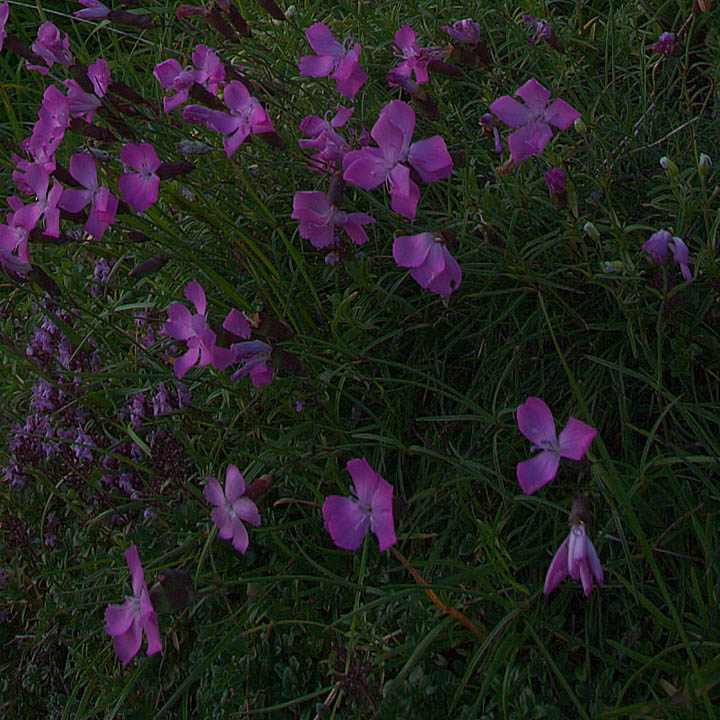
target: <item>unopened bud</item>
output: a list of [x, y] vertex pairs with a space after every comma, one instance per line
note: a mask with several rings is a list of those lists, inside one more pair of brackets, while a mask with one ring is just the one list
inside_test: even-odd
[[296, 13], [296, 9], [295, 5], [291, 5], [286, 9], [285, 13], [285, 17], [289, 19], [293, 17]]
[[581, 117], [575, 119], [573, 124], [575, 129], [579, 134], [584, 136], [586, 134], [587, 130], [586, 126], [584, 122]]
[[574, 499], [569, 517], [569, 524], [576, 524], [581, 522], [587, 525], [591, 524], [592, 520], [590, 509], [590, 498], [586, 495], [580, 495]]
[[671, 159], [664, 155], [660, 160], [660, 164], [666, 171], [671, 177], [675, 177], [679, 174], [679, 170], [677, 166]]
[[600, 234], [596, 227], [593, 223], [588, 221], [583, 227], [583, 232], [591, 238], [597, 242], [600, 238]]
[[602, 267], [602, 271], [606, 274], [619, 273], [626, 269], [626, 264], [621, 260], [616, 260], [612, 261], [607, 261], [603, 263]]
[[698, 171], [701, 177], [705, 177], [709, 169], [712, 165], [712, 161], [708, 155], [704, 153], [701, 153], [699, 158], [698, 165]]

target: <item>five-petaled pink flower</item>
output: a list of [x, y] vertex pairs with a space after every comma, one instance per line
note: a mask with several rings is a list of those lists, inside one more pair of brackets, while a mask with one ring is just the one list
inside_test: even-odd
[[36, 225], [42, 216], [44, 220], [46, 234], [53, 237], [59, 237], [59, 211], [57, 206], [63, 192], [63, 188], [57, 180], [53, 178], [53, 186], [49, 189], [50, 176], [39, 164], [32, 164], [25, 176], [24, 181], [37, 196], [37, 201], [24, 206], [16, 211], [14, 218], [15, 225], [24, 227], [31, 231]]
[[405, 24], [400, 27], [396, 32], [394, 37], [395, 43], [395, 55], [404, 59], [393, 69], [401, 74], [409, 78], [414, 71], [415, 76], [415, 80], [418, 85], [427, 82], [429, 79], [427, 68], [430, 58], [427, 52], [419, 50], [414, 31], [409, 25]]
[[223, 141], [227, 156], [231, 157], [252, 131], [254, 134], [274, 132], [274, 128], [267, 112], [260, 104], [256, 98], [251, 96], [244, 84], [238, 81], [231, 81], [224, 90], [224, 99], [231, 111], [231, 114], [216, 110], [209, 113], [206, 126], [228, 136]]
[[346, 466], [354, 482], [350, 489], [352, 497], [331, 495], [326, 498], [323, 504], [322, 511], [325, 526], [335, 544], [344, 549], [355, 550], [361, 545], [369, 527], [378, 539], [381, 552], [397, 542], [394, 527], [392, 503], [393, 487], [369, 466], [366, 458], [349, 460]]
[[355, 244], [362, 245], [368, 241], [368, 237], [362, 225], [376, 222], [373, 218], [363, 213], [346, 213], [337, 209], [331, 204], [328, 195], [320, 191], [302, 191], [296, 193], [294, 197], [292, 218], [300, 221], [300, 236], [310, 239], [312, 245], [317, 248], [326, 248], [334, 242], [335, 225], [342, 227]]
[[576, 580], [581, 579], [585, 596], [589, 597], [593, 587], [593, 576], [600, 586], [604, 584], [604, 576], [600, 561], [594, 546], [586, 534], [585, 525], [582, 521], [577, 521], [571, 528], [569, 535], [560, 546], [554, 557], [548, 570], [543, 591], [545, 595], [551, 593], [568, 575]]
[[652, 234], [650, 238], [643, 244], [642, 249], [649, 253], [654, 260], [659, 263], [665, 263], [667, 260], [669, 248], [672, 248], [674, 262], [680, 265], [682, 276], [688, 282], [692, 281], [692, 274], [689, 265], [689, 249], [682, 239], [676, 236], [672, 236], [668, 231], [662, 230]]
[[126, 166], [137, 171], [137, 173], [126, 173], [119, 178], [118, 185], [124, 200], [137, 212], [142, 212], [146, 210], [158, 200], [160, 178], [155, 172], [162, 164], [151, 144], [147, 143], [136, 144], [128, 143], [121, 150], [120, 158]]
[[410, 169], [402, 163], [409, 162], [425, 182], [431, 182], [451, 177], [453, 163], [443, 139], [439, 135], [410, 144], [415, 125], [415, 113], [409, 105], [399, 100], [393, 100], [382, 109], [371, 133], [379, 148], [366, 147], [348, 153], [343, 160], [344, 180], [368, 191], [383, 183], [388, 183], [392, 209], [410, 219], [414, 219], [419, 195], [419, 188], [410, 177]]
[[102, 58], [97, 58], [88, 68], [88, 77], [93, 85], [93, 89], [98, 98], [103, 98], [110, 82], [110, 70], [109, 65], [106, 60]]
[[114, 638], [115, 651], [123, 666], [127, 665], [140, 649], [142, 642], [142, 634], [144, 630], [147, 640], [147, 656], [162, 652], [162, 644], [159, 632], [158, 619], [151, 602], [137, 548], [134, 544], [124, 554], [131, 572], [133, 596], [126, 596], [124, 605], [109, 605], [105, 613], [105, 632]]
[[206, 295], [197, 281], [191, 281], [186, 287], [184, 293], [186, 299], [194, 304], [196, 311], [194, 315], [180, 302], [173, 303], [168, 309], [169, 319], [165, 324], [165, 330], [171, 338], [187, 341], [188, 351], [174, 360], [174, 371], [178, 379], [182, 378], [189, 369], [197, 363], [200, 368], [212, 363], [217, 369], [223, 370], [233, 363], [233, 355], [229, 350], [216, 347], [216, 335], [209, 327], [206, 315]]
[[444, 296], [448, 296], [459, 287], [462, 279], [462, 273], [459, 265], [445, 245], [442, 237], [430, 232], [426, 232], [411, 236], [398, 236], [393, 245], [393, 258], [400, 267], [411, 268], [411, 275], [423, 288]]
[[519, 406], [517, 412], [518, 425], [521, 433], [533, 443], [532, 449], [541, 451], [529, 460], [517, 464], [517, 477], [524, 494], [532, 494], [552, 480], [557, 473], [561, 457], [577, 461], [581, 460], [597, 433], [596, 430], [583, 422], [571, 417], [558, 438], [556, 434], [555, 424], [551, 411], [544, 401], [536, 397], [529, 397], [524, 404]]
[[502, 120], [507, 126], [520, 128], [509, 135], [508, 142], [513, 162], [517, 164], [535, 154], [541, 154], [553, 134], [551, 125], [563, 130], [567, 129], [581, 114], [562, 99], [556, 99], [548, 106], [551, 93], [532, 77], [514, 93], [526, 102], [522, 104], [506, 95], [495, 100], [490, 106], [490, 110]]
[[204, 495], [207, 501], [216, 506], [211, 513], [212, 520], [218, 526], [220, 539], [231, 539], [234, 549], [244, 554], [248, 548], [249, 542], [248, 534], [243, 521], [256, 527], [261, 525], [261, 521], [258, 509], [254, 502], [248, 498], [243, 496], [246, 489], [243, 477], [235, 465], [229, 464], [226, 471], [225, 489], [224, 493], [216, 478], [210, 476], [206, 477], [207, 484], [204, 489]]
[[311, 149], [320, 151], [312, 156], [314, 163], [310, 168], [315, 170], [334, 169], [336, 162], [341, 162], [344, 157], [350, 150], [350, 146], [344, 138], [337, 132], [336, 128], [343, 127], [355, 110], [339, 106], [337, 112], [330, 121], [315, 115], [307, 115], [300, 124], [300, 130], [311, 138], [298, 140], [299, 146], [304, 149]]
[[337, 91], [352, 100], [368, 76], [359, 66], [358, 61], [362, 46], [355, 42], [351, 49], [345, 49], [352, 41], [347, 39], [344, 45], [339, 42], [325, 24], [317, 22], [305, 31], [308, 42], [317, 54], [315, 57], [310, 55], [301, 57], [299, 64], [300, 75], [304, 76], [321, 77], [329, 76], [337, 81]]
[[451, 38], [457, 42], [462, 42], [469, 45], [475, 45], [482, 40], [482, 34], [481, 27], [474, 21], [470, 18], [458, 21], [451, 26], [442, 26], [441, 29], [448, 34]]
[[64, 210], [75, 213], [81, 211], [89, 202], [91, 206], [88, 218], [84, 228], [90, 235], [99, 240], [108, 226], [113, 223], [118, 205], [118, 198], [106, 187], [99, 185], [95, 162], [89, 154], [79, 153], [72, 156], [70, 160], [70, 175], [86, 189], [66, 188], [63, 192], [59, 205]]

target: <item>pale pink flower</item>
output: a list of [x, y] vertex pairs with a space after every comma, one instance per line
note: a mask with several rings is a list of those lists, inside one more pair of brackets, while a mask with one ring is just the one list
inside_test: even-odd
[[411, 275], [421, 287], [443, 296], [448, 296], [460, 286], [462, 278], [462, 270], [445, 245], [442, 237], [430, 232], [426, 232], [411, 236], [398, 236], [393, 245], [393, 258], [400, 267], [411, 269]]
[[593, 576], [599, 585], [604, 585], [604, 576], [600, 561], [594, 546], [586, 534], [585, 525], [582, 521], [578, 521], [572, 525], [568, 536], [560, 546], [554, 557], [548, 570], [543, 591], [545, 595], [551, 593], [568, 575], [576, 580], [581, 579], [585, 596], [589, 597], [593, 587]]

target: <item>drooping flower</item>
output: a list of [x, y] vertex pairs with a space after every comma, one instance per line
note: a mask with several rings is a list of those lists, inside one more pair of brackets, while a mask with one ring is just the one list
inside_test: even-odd
[[158, 200], [160, 177], [154, 172], [162, 165], [153, 146], [148, 143], [134, 144], [129, 142], [121, 150], [120, 158], [127, 168], [135, 169], [136, 173], [127, 172], [119, 178], [118, 187], [122, 194], [124, 200], [138, 213], [146, 210]]
[[383, 108], [371, 132], [371, 137], [378, 143], [378, 148], [365, 147], [359, 150], [349, 152], [343, 159], [344, 180], [368, 191], [383, 183], [389, 184], [392, 209], [410, 219], [414, 219], [419, 195], [419, 188], [411, 178], [409, 168], [402, 163], [409, 162], [426, 183], [451, 177], [453, 163], [443, 139], [438, 135], [409, 145], [415, 125], [415, 113], [409, 105], [399, 100], [393, 100]]
[[256, 527], [260, 526], [261, 521], [258, 509], [254, 502], [246, 497], [242, 497], [245, 493], [246, 487], [243, 477], [235, 465], [229, 464], [226, 471], [225, 489], [224, 493], [216, 478], [208, 476], [204, 492], [205, 499], [215, 506], [210, 514], [212, 519], [219, 529], [219, 537], [223, 539], [232, 539], [232, 544], [234, 549], [244, 554], [249, 546], [249, 537], [243, 521]]
[[661, 264], [666, 263], [668, 256], [668, 248], [672, 249], [674, 262], [680, 265], [682, 276], [688, 282], [692, 281], [692, 274], [689, 267], [689, 249], [682, 239], [676, 236], [672, 236], [668, 231], [662, 230], [652, 234], [650, 238], [643, 244], [642, 249], [649, 253], [654, 260]]
[[482, 37], [481, 27], [474, 21], [470, 18], [455, 22], [452, 26], [442, 26], [441, 29], [448, 34], [451, 38], [457, 42], [461, 42], [470, 45], [474, 45], [481, 41]]
[[249, 134], [270, 133], [274, 132], [274, 128], [267, 112], [260, 104], [256, 98], [251, 96], [244, 84], [238, 81], [232, 81], [225, 87], [224, 96], [225, 102], [231, 110], [231, 114], [216, 110], [210, 112], [207, 121], [208, 127], [228, 136], [222, 140], [228, 157], [232, 156]]
[[352, 497], [332, 495], [325, 499], [322, 509], [325, 528], [329, 532], [334, 543], [343, 549], [354, 550], [361, 545], [369, 527], [378, 539], [381, 552], [397, 542], [394, 527], [392, 501], [393, 487], [370, 467], [365, 458], [357, 458], [349, 461], [346, 466], [353, 480], [350, 490]]
[[651, 47], [652, 50], [667, 57], [671, 57], [674, 54], [677, 38], [675, 34], [667, 32], [663, 32], [659, 37], [659, 38]]
[[299, 66], [300, 76], [322, 77], [329, 76], [336, 80], [337, 91], [352, 100], [369, 76], [360, 68], [358, 63], [361, 47], [357, 42], [350, 49], [346, 49], [353, 41], [347, 38], [344, 45], [339, 42], [325, 24], [317, 22], [305, 31], [308, 42], [317, 54], [300, 57]]
[[95, 113], [101, 105], [99, 98], [93, 94], [85, 92], [75, 80], [70, 79], [63, 81], [63, 85], [68, 88], [67, 98], [68, 104], [68, 111], [72, 117], [80, 117], [85, 116], [86, 122], [92, 122]]
[[490, 106], [490, 110], [502, 120], [507, 126], [520, 128], [509, 135], [508, 142], [513, 162], [517, 164], [535, 154], [541, 154], [553, 134], [551, 125], [563, 130], [567, 129], [576, 119], [580, 117], [580, 113], [563, 100], [557, 98], [548, 106], [551, 93], [532, 77], [514, 93], [526, 102], [522, 104], [506, 95], [495, 100]]
[[534, 37], [528, 37], [527, 39], [530, 44], [538, 46], [542, 39], [549, 40], [555, 36], [552, 26], [546, 19], [538, 18], [528, 14], [524, 14], [522, 17], [522, 23], [532, 26], [536, 33]]
[[411, 236], [400, 236], [395, 239], [393, 246], [393, 258], [400, 267], [411, 268], [411, 275], [423, 288], [444, 296], [448, 296], [460, 286], [462, 278], [461, 268], [446, 247], [442, 236], [430, 232], [426, 232]]
[[79, 153], [72, 156], [70, 160], [70, 175], [86, 189], [66, 188], [63, 192], [59, 205], [63, 209], [69, 212], [80, 212], [88, 203], [92, 204], [84, 230], [99, 240], [108, 226], [113, 223], [119, 200], [107, 187], [99, 186], [95, 162], [89, 154]]
[[230, 349], [233, 354], [233, 363], [243, 361], [241, 367], [230, 376], [233, 380], [248, 374], [254, 387], [262, 387], [272, 382], [274, 371], [268, 364], [272, 354], [272, 348], [264, 342], [256, 340], [233, 344]]
[[222, 370], [229, 366], [233, 360], [232, 354], [227, 350], [220, 352], [223, 348], [216, 348], [216, 335], [209, 327], [206, 315], [206, 297], [204, 291], [197, 281], [191, 281], [186, 287], [184, 293], [186, 299], [194, 304], [196, 311], [194, 315], [180, 302], [173, 303], [168, 309], [169, 321], [165, 323], [165, 329], [168, 335], [177, 340], [187, 341], [188, 351], [174, 360], [174, 371], [178, 379], [182, 378], [189, 369], [196, 364], [201, 367], [212, 363], [216, 368]]
[[528, 397], [525, 403], [518, 407], [517, 414], [518, 425], [521, 433], [533, 443], [532, 449], [541, 451], [530, 459], [517, 464], [517, 477], [524, 494], [532, 494], [552, 480], [557, 473], [561, 457], [577, 461], [581, 460], [597, 433], [596, 430], [583, 422], [571, 417], [558, 438], [556, 434], [555, 424], [551, 411], [544, 401], [536, 397]]
[[70, 67], [73, 63], [73, 58], [69, 46], [69, 37], [66, 32], [64, 40], [61, 33], [53, 23], [49, 22], [45, 22], [39, 27], [36, 40], [32, 46], [32, 51], [43, 59], [48, 67], [28, 65], [28, 69], [36, 70], [44, 75], [48, 73], [49, 69], [56, 63]]
[[342, 227], [355, 244], [362, 245], [368, 241], [368, 237], [362, 225], [376, 222], [373, 218], [363, 213], [346, 213], [337, 209], [331, 204], [328, 195], [320, 191], [305, 191], [296, 193], [294, 197], [292, 218], [300, 221], [300, 236], [310, 239], [312, 245], [317, 248], [326, 248], [334, 242], [335, 225]]
[[338, 110], [330, 121], [315, 115], [307, 115], [300, 124], [300, 130], [311, 139], [299, 139], [298, 143], [301, 148], [319, 151], [312, 157], [314, 164], [310, 167], [316, 170], [333, 169], [338, 162], [342, 162], [343, 157], [350, 151], [350, 146], [344, 138], [337, 132], [337, 128], [344, 126], [355, 110], [339, 106]]
[[137, 548], [134, 544], [124, 554], [131, 572], [133, 596], [126, 596], [124, 605], [109, 605], [105, 613], [105, 632], [114, 638], [115, 651], [123, 666], [126, 666], [141, 648], [143, 630], [147, 639], [147, 647], [146, 654], [149, 656], [162, 651], [162, 644], [159, 632], [158, 619], [151, 602]]
[[485, 132], [492, 132], [494, 140], [494, 148], [496, 153], [499, 154], [503, 153], [504, 149], [497, 126], [497, 122], [491, 113], [483, 114], [478, 122]]
[[585, 523], [578, 521], [571, 526], [570, 533], [560, 546], [551, 563], [546, 578], [543, 593], [548, 596], [568, 575], [576, 580], [581, 580], [586, 597], [589, 597], [593, 587], [593, 576], [599, 585], [604, 585], [604, 576], [600, 561], [593, 544], [586, 534]]
[[89, 19], [103, 19], [109, 16], [111, 10], [98, 0], [78, 0], [86, 9], [76, 11], [72, 14], [78, 18]]
[[53, 178], [53, 186], [49, 189], [50, 175], [40, 166], [34, 163], [25, 175], [25, 182], [36, 195], [37, 201], [24, 206], [17, 210], [14, 217], [14, 224], [31, 230], [36, 226], [41, 217], [44, 218], [45, 230], [46, 234], [52, 237], [59, 237], [59, 211], [57, 206], [63, 192], [63, 188], [57, 180]]
[[98, 98], [103, 98], [107, 90], [110, 80], [110, 70], [109, 65], [104, 58], [99, 58], [88, 67], [88, 76], [93, 86], [94, 91]]

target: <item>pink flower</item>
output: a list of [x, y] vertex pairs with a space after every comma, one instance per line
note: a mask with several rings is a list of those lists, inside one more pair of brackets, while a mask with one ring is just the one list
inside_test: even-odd
[[75, 213], [81, 211], [87, 204], [91, 203], [90, 213], [84, 228], [90, 235], [99, 240], [108, 226], [113, 223], [119, 202], [117, 197], [109, 191], [108, 187], [100, 186], [98, 182], [95, 162], [90, 155], [83, 153], [72, 155], [70, 162], [70, 175], [86, 189], [66, 188], [58, 205], [66, 211]]
[[520, 128], [509, 135], [508, 141], [513, 162], [516, 164], [535, 154], [541, 154], [546, 145], [552, 137], [551, 125], [565, 131], [581, 114], [562, 99], [556, 99], [547, 107], [551, 92], [532, 78], [517, 90], [515, 94], [525, 101], [524, 105], [506, 95], [499, 98], [490, 105], [490, 110], [502, 120], [507, 126]]
[[37, 40], [33, 43], [32, 48], [33, 52], [41, 57], [48, 67], [28, 65], [28, 69], [38, 70], [41, 74], [45, 75], [52, 66], [57, 63], [68, 67], [73, 64], [73, 58], [69, 48], [69, 37], [67, 32], [63, 40], [59, 30], [52, 22], [45, 22], [38, 28]]
[[162, 165], [153, 146], [148, 143], [143, 143], [139, 145], [128, 143], [122, 148], [120, 157], [125, 166], [134, 169], [138, 173], [131, 173], [127, 172], [119, 178], [118, 187], [125, 201], [138, 213], [146, 210], [157, 201], [159, 192], [159, 178], [155, 171]]
[[4, 29], [9, 15], [9, 7], [7, 2], [0, 5], [0, 51], [2, 51], [4, 40], [6, 36], [6, 33]]
[[429, 77], [427, 70], [429, 59], [428, 55], [420, 50], [416, 41], [414, 31], [409, 25], [405, 24], [400, 27], [395, 34], [394, 38], [395, 42], [395, 55], [403, 58], [403, 61], [396, 66], [394, 70], [408, 77], [414, 72], [416, 82], [418, 85], [428, 81]]
[[336, 545], [346, 550], [355, 550], [361, 545], [369, 527], [378, 539], [381, 552], [397, 542], [394, 527], [392, 501], [393, 487], [371, 468], [366, 459], [351, 459], [346, 466], [353, 480], [350, 490], [352, 497], [332, 495], [325, 499], [322, 509], [325, 527]]
[[441, 237], [430, 232], [409, 236], [398, 236], [393, 245], [393, 258], [400, 267], [411, 268], [411, 275], [423, 288], [447, 297], [461, 285], [462, 275], [460, 266], [447, 249]]
[[528, 42], [534, 45], [538, 45], [542, 39], [550, 39], [554, 33], [551, 25], [547, 20], [535, 18], [534, 16], [525, 13], [522, 17], [522, 23], [532, 26], [535, 30], [536, 34], [534, 38], [528, 38]]
[[21, 263], [29, 268], [30, 256], [28, 243], [30, 230], [22, 225], [16, 222], [16, 212], [24, 206], [17, 196], [13, 196], [7, 200], [14, 212], [6, 215], [7, 224], [0, 225], [0, 249], [3, 253], [3, 265], [19, 273], [15, 267], [10, 267], [15, 263]]
[[158, 619], [151, 602], [137, 548], [134, 544], [124, 554], [131, 572], [133, 596], [126, 596], [124, 605], [109, 605], [105, 613], [105, 632], [114, 638], [115, 651], [123, 666], [127, 665], [140, 649], [142, 642], [142, 634], [144, 630], [147, 640], [147, 656], [163, 651], [159, 632]]
[[362, 225], [376, 222], [373, 218], [363, 213], [346, 213], [335, 208], [330, 202], [328, 195], [319, 191], [296, 192], [294, 197], [292, 218], [300, 221], [300, 236], [310, 239], [312, 245], [317, 248], [326, 248], [334, 242], [334, 231], [336, 225], [342, 227], [355, 244], [362, 245], [368, 241], [368, 237]]
[[14, 224], [32, 230], [36, 226], [41, 217], [44, 218], [45, 230], [46, 234], [53, 237], [59, 237], [59, 211], [57, 206], [63, 191], [62, 187], [58, 181], [54, 179], [52, 188], [48, 193], [50, 176], [40, 165], [32, 164], [25, 177], [25, 182], [37, 196], [37, 201], [27, 205], [17, 210], [14, 217]]
[[337, 112], [329, 122], [325, 119], [314, 115], [307, 115], [300, 124], [300, 130], [312, 139], [298, 139], [299, 146], [304, 149], [319, 150], [312, 158], [315, 164], [310, 169], [322, 170], [334, 168], [337, 162], [342, 162], [343, 158], [350, 150], [350, 146], [335, 129], [344, 126], [355, 110], [339, 106]]
[[104, 97], [110, 81], [110, 70], [107, 61], [102, 58], [99, 58], [88, 67], [88, 76], [93, 86], [94, 91], [98, 98]]
[[87, 9], [75, 11], [74, 16], [85, 19], [103, 19], [109, 16], [111, 10], [102, 3], [97, 0], [79, 0], [80, 4], [87, 8]]
[[344, 45], [339, 42], [325, 24], [317, 22], [305, 31], [307, 39], [317, 56], [302, 56], [299, 62], [299, 70], [301, 76], [324, 77], [329, 75], [337, 81], [337, 91], [352, 100], [369, 76], [359, 67], [358, 61], [361, 50], [361, 46], [356, 42], [349, 51], [345, 48], [353, 41], [347, 39]]
[[655, 43], [651, 48], [653, 51], [670, 58], [675, 52], [675, 46], [677, 39], [675, 34], [667, 32], [663, 32]]
[[176, 91], [174, 95], [163, 99], [164, 110], [167, 114], [187, 101], [193, 83], [197, 83], [207, 88], [214, 95], [225, 80], [225, 70], [221, 60], [213, 50], [204, 45], [197, 45], [193, 52], [192, 57], [195, 68], [188, 66], [183, 68], [177, 60], [170, 59], [156, 65], [153, 73], [160, 84], [165, 89], [172, 89]]
[[188, 352], [174, 360], [174, 371], [178, 379], [182, 378], [189, 369], [197, 363], [200, 368], [212, 363], [215, 367], [222, 370], [229, 366], [233, 360], [231, 352], [220, 348], [216, 348], [216, 335], [210, 328], [207, 322], [206, 311], [206, 297], [204, 291], [197, 281], [192, 281], [186, 286], [184, 294], [187, 300], [194, 304], [196, 311], [194, 315], [180, 302], [173, 303], [168, 309], [169, 321], [165, 323], [165, 329], [168, 335], [177, 340], [183, 340], [187, 342]]
[[233, 363], [243, 361], [242, 366], [230, 376], [233, 380], [248, 374], [254, 387], [262, 387], [272, 382], [274, 372], [272, 367], [267, 364], [271, 358], [272, 348], [264, 342], [256, 340], [233, 344], [230, 349], [233, 355]]
[[545, 595], [550, 593], [569, 575], [576, 580], [581, 579], [586, 598], [590, 596], [593, 586], [593, 576], [597, 581], [599, 585], [603, 585], [604, 581], [603, 571], [596, 551], [592, 543], [586, 534], [585, 525], [582, 521], [577, 521], [571, 528], [570, 533], [561, 545], [553, 558], [547, 574], [543, 591]]
[[680, 265], [682, 276], [687, 282], [691, 282], [693, 278], [689, 266], [689, 249], [682, 239], [676, 236], [672, 236], [669, 232], [662, 230], [655, 233], [643, 244], [642, 249], [649, 253], [655, 261], [661, 264], [667, 262], [668, 252], [668, 248], [672, 248], [674, 262]]
[[536, 397], [528, 397], [525, 403], [519, 406], [517, 412], [518, 425], [521, 433], [533, 443], [532, 449], [541, 451], [532, 458], [517, 465], [517, 477], [524, 494], [532, 494], [552, 480], [557, 473], [561, 457], [578, 461], [582, 458], [597, 433], [595, 429], [571, 416], [566, 426], [557, 439], [554, 420], [551, 411], [544, 401]]
[[451, 38], [457, 42], [461, 42], [470, 45], [474, 45], [481, 41], [482, 37], [481, 27], [470, 18], [455, 22], [451, 27], [442, 25], [441, 29], [448, 34]]
[[210, 112], [207, 121], [207, 127], [229, 136], [222, 140], [228, 157], [232, 156], [252, 131], [253, 134], [274, 132], [274, 128], [267, 112], [255, 97], [250, 96], [249, 92], [243, 83], [236, 81], [231, 81], [225, 89], [224, 96], [225, 102], [231, 110], [231, 114], [216, 110]]
[[219, 529], [219, 537], [223, 539], [232, 539], [232, 544], [235, 550], [244, 554], [248, 548], [249, 542], [248, 534], [243, 521], [256, 527], [261, 525], [261, 521], [257, 507], [253, 501], [243, 496], [246, 489], [244, 479], [235, 465], [229, 464], [226, 471], [225, 491], [224, 492], [216, 478], [208, 476], [204, 492], [205, 499], [216, 507], [211, 511], [211, 518]]
[[372, 189], [383, 183], [389, 184], [392, 209], [410, 219], [414, 219], [419, 195], [419, 188], [410, 178], [409, 168], [402, 163], [409, 162], [426, 183], [451, 177], [453, 163], [443, 139], [438, 135], [409, 145], [415, 125], [415, 113], [409, 105], [399, 100], [393, 100], [383, 108], [371, 132], [371, 136], [378, 144], [378, 148], [367, 147], [347, 153], [343, 160], [344, 180], [366, 190]]
[[85, 116], [86, 122], [92, 122], [96, 110], [101, 106], [101, 102], [95, 95], [85, 92], [75, 80], [70, 79], [62, 82], [68, 89], [67, 99], [68, 103], [68, 110], [73, 117], [80, 117]]

